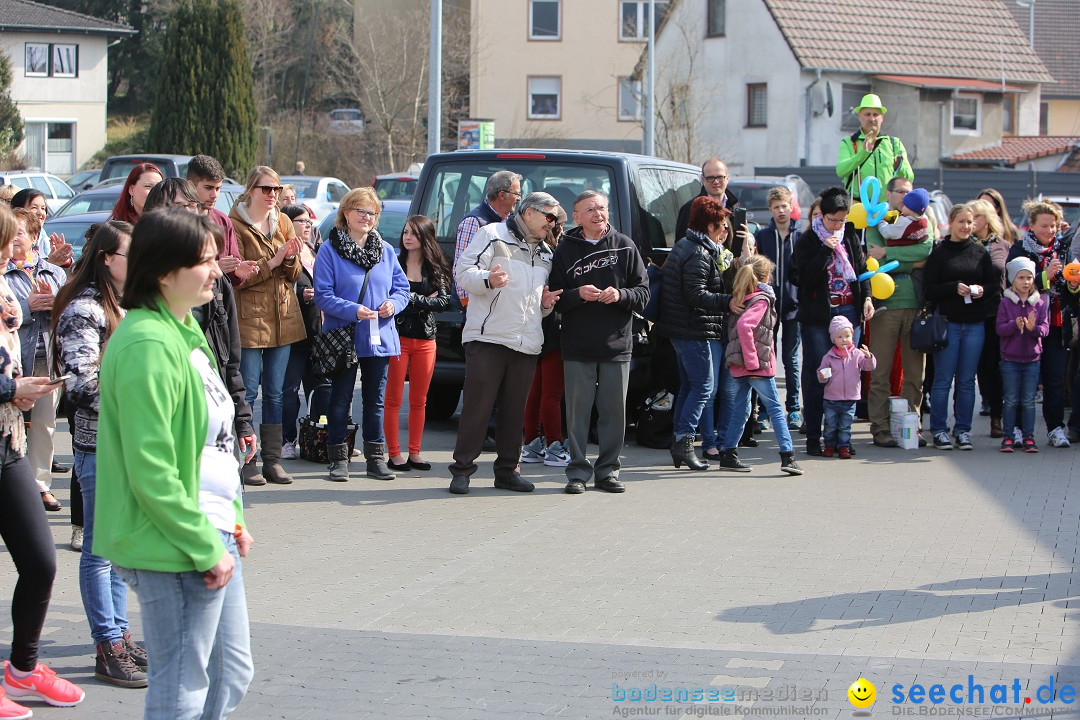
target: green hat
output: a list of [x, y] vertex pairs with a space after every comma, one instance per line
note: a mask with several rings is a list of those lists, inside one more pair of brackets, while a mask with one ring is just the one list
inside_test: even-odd
[[856, 115], [864, 109], [870, 108], [877, 109], [884, 115], [887, 111], [878, 95], [870, 93], [863, 96], [859, 105], [853, 111]]

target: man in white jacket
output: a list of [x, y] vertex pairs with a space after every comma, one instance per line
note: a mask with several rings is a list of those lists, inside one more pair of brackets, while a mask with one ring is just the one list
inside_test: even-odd
[[543, 343], [542, 317], [551, 311], [560, 293], [548, 291], [547, 282], [553, 251], [544, 241], [557, 219], [558, 202], [548, 193], [534, 192], [523, 198], [518, 209], [503, 222], [483, 226], [473, 238], [455, 265], [455, 281], [470, 297], [462, 339], [466, 357], [466, 377], [449, 491], [455, 494], [468, 494], [470, 478], [477, 470], [475, 461], [481, 452], [488, 419], [496, 401], [499, 406], [499, 421], [496, 433], [496, 458], [493, 465], [496, 488], [530, 493], [535, 487], [518, 474], [524, 409], [537, 358]]

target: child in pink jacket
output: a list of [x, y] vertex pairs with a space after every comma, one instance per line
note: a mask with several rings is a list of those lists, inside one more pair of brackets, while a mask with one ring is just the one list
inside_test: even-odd
[[824, 457], [831, 457], [836, 453], [842, 459], [851, 459], [851, 428], [857, 402], [861, 397], [861, 371], [873, 371], [876, 366], [876, 359], [866, 346], [854, 348], [852, 323], [845, 316], [837, 315], [830, 321], [829, 332], [834, 346], [822, 358], [818, 371], [818, 380], [825, 384], [823, 407], [823, 427]]
[[[744, 303], [744, 311], [728, 321], [728, 337], [725, 349], [725, 362], [733, 379], [735, 394], [727, 430], [721, 437], [739, 439], [749, 414], [749, 397], [752, 390], [756, 390], [770, 417], [779, 447], [782, 471], [792, 475], [800, 475], [804, 472], [795, 461], [792, 442], [784, 408], [778, 397], [775, 381], [775, 329], [777, 320], [776, 299], [769, 282], [772, 270], [772, 262], [763, 255], [756, 255], [747, 259], [736, 275], [733, 285], [733, 303]], [[720, 469], [738, 472], [750, 472], [751, 468], [738, 460], [736, 447], [722, 448], [718, 464]]]

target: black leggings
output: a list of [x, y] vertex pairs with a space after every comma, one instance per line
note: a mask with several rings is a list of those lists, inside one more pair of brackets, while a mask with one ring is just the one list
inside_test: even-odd
[[12, 597], [11, 610], [13, 625], [12, 649], [9, 660], [16, 669], [26, 672], [33, 670], [37, 663], [39, 640], [49, 605], [56, 568], [55, 546], [37, 485], [28, 461], [10, 449], [9, 437], [0, 437], [0, 534], [18, 571], [18, 577]]

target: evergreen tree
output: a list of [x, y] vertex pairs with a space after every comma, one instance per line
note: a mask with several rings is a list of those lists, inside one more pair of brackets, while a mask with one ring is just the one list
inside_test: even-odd
[[192, 0], [178, 4], [168, 17], [149, 132], [149, 146], [156, 151], [183, 154], [208, 154], [216, 157], [228, 173], [241, 177], [254, 165], [258, 148], [257, 124], [251, 67], [248, 58], [239, 6], [235, 0]]
[[20, 114], [9, 92], [13, 77], [12, 76], [11, 62], [7, 55], [0, 50], [0, 156], [5, 155], [19, 146], [23, 139], [23, 122]]

